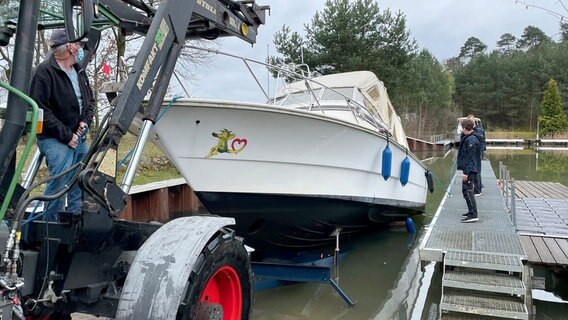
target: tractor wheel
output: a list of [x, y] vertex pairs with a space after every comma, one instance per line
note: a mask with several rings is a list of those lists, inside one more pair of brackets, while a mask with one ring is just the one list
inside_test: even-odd
[[250, 314], [252, 297], [251, 282], [251, 270], [247, 252], [239, 239], [235, 237], [233, 232], [223, 229], [205, 246], [192, 270], [186, 286], [182, 300], [177, 313], [177, 319], [208, 319], [233, 320], [248, 319]]
[[203, 216], [189, 216], [172, 220], [155, 231], [138, 250], [126, 277], [117, 309], [115, 320], [164, 319], [225, 319], [248, 319], [250, 313], [252, 296], [251, 289], [252, 275], [248, 255], [240, 240], [224, 226], [234, 224], [234, 219], [221, 217]]

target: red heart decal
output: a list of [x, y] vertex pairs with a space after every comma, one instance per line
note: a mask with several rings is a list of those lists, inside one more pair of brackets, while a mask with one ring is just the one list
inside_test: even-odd
[[[246, 147], [247, 143], [247, 139], [234, 138], [231, 144], [231, 147], [234, 151], [239, 152]], [[237, 145], [238, 149], [234, 147]]]

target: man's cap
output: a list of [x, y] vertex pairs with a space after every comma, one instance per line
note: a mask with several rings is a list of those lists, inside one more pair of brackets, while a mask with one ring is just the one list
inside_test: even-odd
[[[57, 47], [61, 45], [65, 44], [69, 42], [65, 29], [56, 29], [51, 33], [50, 40], [50, 47]], [[83, 38], [80, 40], [74, 42], [88, 42], [88, 38]]]

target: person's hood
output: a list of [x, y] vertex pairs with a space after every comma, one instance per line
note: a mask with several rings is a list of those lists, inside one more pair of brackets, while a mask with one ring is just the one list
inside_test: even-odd
[[477, 127], [476, 127], [471, 134], [472, 135], [477, 137], [480, 143], [481, 142], [483, 141], [483, 136], [481, 130], [477, 130]]

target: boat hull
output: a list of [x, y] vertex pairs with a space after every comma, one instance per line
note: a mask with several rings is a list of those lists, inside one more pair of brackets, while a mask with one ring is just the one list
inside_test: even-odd
[[332, 198], [320, 196], [279, 195], [211, 192], [196, 192], [197, 196], [206, 204], [209, 211], [214, 214], [235, 218], [237, 222], [235, 229], [236, 233], [244, 238], [246, 244], [259, 250], [268, 250], [279, 249], [288, 250], [309, 249], [326, 245], [335, 241], [334, 231], [339, 228], [340, 236], [344, 237], [395, 221], [401, 221], [412, 215], [418, 214], [424, 209], [422, 204], [376, 199], [369, 203], [370, 199]]
[[[178, 169], [209, 211], [213, 214], [235, 217], [237, 233], [245, 238], [245, 243], [261, 249], [316, 247], [335, 239], [329, 235], [337, 227], [341, 227], [344, 235], [376, 225], [403, 219], [423, 210], [426, 199], [426, 170], [418, 160], [401, 146], [387, 139], [384, 134], [344, 121], [304, 111], [273, 106], [189, 99], [175, 102], [153, 129], [158, 143]], [[383, 175], [383, 153], [387, 145], [392, 153], [391, 175], [387, 178]], [[402, 185], [400, 180], [402, 163], [407, 155], [411, 161], [407, 184]]]

